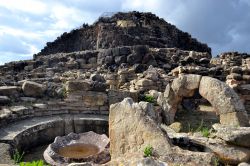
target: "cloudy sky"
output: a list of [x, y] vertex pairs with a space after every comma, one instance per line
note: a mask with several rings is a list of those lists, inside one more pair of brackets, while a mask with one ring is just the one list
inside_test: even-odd
[[134, 10], [152, 12], [163, 18], [167, 21], [175, 25], [180, 29], [189, 33], [200, 41], [208, 44], [212, 49], [214, 56], [224, 51], [229, 51], [250, 52], [250, 0], [0, 0], [0, 64], [10, 61], [32, 58], [32, 55], [44, 47], [46, 42], [52, 41], [63, 32], [68, 31], [85, 23], [93, 23], [103, 12], [132, 11]]

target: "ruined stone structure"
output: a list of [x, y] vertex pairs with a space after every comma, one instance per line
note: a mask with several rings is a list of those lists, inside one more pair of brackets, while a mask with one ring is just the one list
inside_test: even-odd
[[208, 100], [216, 111], [216, 112], [220, 117], [220, 123], [225, 125], [240, 126], [248, 126], [249, 124], [248, 116], [244, 106], [239, 97], [229, 86], [222, 82], [216, 79], [210, 77], [190, 74], [191, 75], [183, 75], [173, 80], [173, 82], [167, 85], [165, 92], [159, 98], [159, 103], [163, 108], [166, 112], [165, 113], [166, 119], [168, 119], [170, 124], [174, 122], [174, 118], [177, 108], [181, 101], [183, 97], [193, 97], [195, 90], [199, 90], [200, 95]]
[[191, 38], [189, 34], [179, 30], [174, 26], [168, 23], [153, 14], [149, 13], [129, 12], [131, 13], [117, 13], [109, 18], [105, 17], [100, 17], [94, 24], [89, 26], [87, 25], [79, 29], [73, 30], [69, 33], [64, 33], [53, 42], [49, 42], [45, 48], [41, 50], [41, 52], [37, 55], [45, 55], [52, 54], [60, 52], [68, 52], [88, 50], [103, 49], [112, 48], [120, 46], [147, 45], [151, 47], [160, 48], [169, 48], [176, 47], [185, 50], [192, 50], [202, 52], [206, 52], [211, 53], [211, 49], [205, 44], [200, 43], [195, 39]]
[[[212, 57], [210, 48], [194, 39], [187, 33], [182, 32], [172, 25], [150, 13], [128, 12], [130, 13], [117, 13], [109, 17], [101, 17], [92, 25], [86, 25], [69, 33], [64, 33], [53, 42], [47, 43], [46, 47], [36, 54], [32, 60], [28, 60], [8, 63], [0, 67], [0, 146], [5, 157], [0, 159], [0, 163], [11, 163], [9, 151], [16, 149], [24, 151], [34, 148], [41, 144], [52, 143], [55, 137], [67, 135], [72, 132], [78, 133], [92, 131], [101, 134], [110, 134], [111, 161], [107, 165], [150, 163], [158, 164], [167, 163], [210, 165], [218, 156], [217, 162], [235, 164], [250, 161], [249, 144], [250, 137], [249, 119], [250, 109], [250, 54], [243, 54], [235, 52], [223, 53], [216, 57]], [[146, 144], [152, 144], [158, 153], [154, 158], [143, 158], [142, 151]], [[200, 136], [204, 127], [209, 128], [209, 137]], [[190, 144], [194, 146], [200, 152], [191, 152]], [[206, 152], [206, 147], [214, 153]], [[128, 155], [132, 151], [135, 157]], [[173, 131], [185, 132], [187, 133], [177, 133]], [[227, 134], [221, 136], [222, 131]], [[190, 128], [184, 131], [185, 126]], [[194, 126], [192, 122], [199, 123]]]

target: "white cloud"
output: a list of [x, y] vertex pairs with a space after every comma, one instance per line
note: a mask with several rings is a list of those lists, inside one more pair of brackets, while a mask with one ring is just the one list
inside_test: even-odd
[[41, 34], [34, 32], [27, 31], [20, 29], [10, 27], [6, 26], [0, 26], [0, 36], [7, 34], [8, 34], [18, 37], [33, 39], [37, 39], [41, 37]]
[[37, 0], [0, 0], [0, 6], [8, 9], [14, 12], [19, 11], [19, 12], [23, 12], [33, 14], [45, 14], [47, 10], [47, 8], [50, 8], [46, 4], [41, 1]]
[[78, 9], [73, 7], [67, 7], [67, 6], [60, 4], [58, 4], [53, 7], [52, 6], [49, 16], [49, 18], [54, 21], [53, 22], [50, 26], [49, 28], [51, 29], [62, 30], [67, 30], [75, 28], [83, 24], [83, 22], [89, 22], [87, 23], [93, 22], [93, 16], [92, 14]]

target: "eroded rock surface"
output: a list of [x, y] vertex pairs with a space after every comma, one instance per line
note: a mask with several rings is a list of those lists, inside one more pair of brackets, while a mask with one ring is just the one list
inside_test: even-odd
[[250, 127], [231, 127], [223, 126], [218, 124], [214, 124], [213, 127], [217, 132], [216, 131], [216, 136], [222, 139], [231, 144], [232, 144], [248, 148], [250, 148]]
[[[143, 158], [143, 151], [145, 147], [149, 146], [149, 145], [153, 147], [153, 153], [152, 153], [155, 158], [155, 160], [159, 160], [163, 162], [169, 163], [193, 165], [196, 164], [206, 165], [210, 165], [214, 159], [214, 155], [211, 153], [203, 153], [187, 151], [173, 146], [166, 132], [163, 131], [159, 124], [150, 117], [141, 105], [143, 103], [134, 103], [131, 98], [125, 98], [122, 102], [111, 105], [110, 109], [109, 126], [109, 134], [111, 142], [110, 143], [111, 162], [107, 163], [111, 165], [128, 164], [135, 165], [139, 163], [144, 163], [148, 160]], [[155, 161], [149, 161], [153, 164], [159, 163], [161, 162]]]
[[109, 122], [109, 136], [111, 141], [110, 144], [110, 151], [112, 159], [131, 153], [141, 152], [142, 154], [144, 148], [149, 145], [153, 147], [157, 155], [165, 155], [171, 152], [171, 144], [166, 133], [162, 132], [160, 128], [146, 113], [140, 103], [134, 103], [131, 98], [125, 98], [122, 102], [115, 104], [111, 105], [110, 109]]

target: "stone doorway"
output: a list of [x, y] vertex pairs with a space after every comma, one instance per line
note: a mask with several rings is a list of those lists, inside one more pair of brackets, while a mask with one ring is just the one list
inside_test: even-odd
[[198, 90], [197, 89], [193, 97], [185, 98], [183, 98], [177, 109], [177, 111], [174, 118], [174, 121], [177, 122], [181, 123], [182, 129], [181, 127], [181, 132], [190, 132], [194, 131], [200, 127], [212, 128], [212, 124], [219, 123], [219, 116], [211, 104], [199, 94]]
[[168, 84], [164, 93], [160, 96], [159, 103], [162, 107], [164, 111], [165, 124], [170, 124], [174, 122], [176, 114], [178, 107], [185, 98], [193, 97], [197, 90], [201, 96], [210, 102], [217, 114], [219, 115], [220, 123], [224, 125], [235, 126], [249, 126], [249, 122], [247, 113], [243, 104], [239, 97], [234, 90], [224, 83], [217, 79], [210, 77], [192, 74], [185, 75], [180, 75], [178, 78], [174, 79], [172, 83]]

